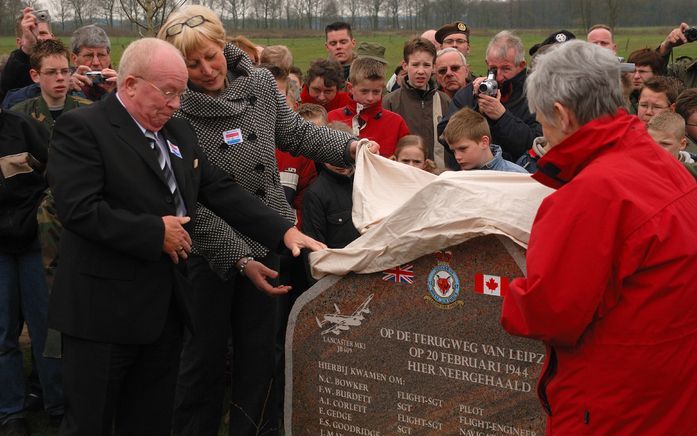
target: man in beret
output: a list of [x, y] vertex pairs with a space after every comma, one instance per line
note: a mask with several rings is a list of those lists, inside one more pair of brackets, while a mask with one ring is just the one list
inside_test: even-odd
[[537, 51], [544, 47], [559, 43], [563, 43], [572, 39], [576, 39], [575, 35], [571, 32], [566, 30], [560, 30], [553, 33], [540, 43], [536, 44], [529, 49], [529, 53], [531, 57], [535, 55]]
[[464, 23], [460, 21], [453, 22], [455, 23], [446, 24], [436, 31], [435, 38], [438, 43], [441, 44], [441, 48], [453, 47], [458, 49], [463, 55], [468, 56], [470, 49], [469, 37], [470, 35], [470, 28]]

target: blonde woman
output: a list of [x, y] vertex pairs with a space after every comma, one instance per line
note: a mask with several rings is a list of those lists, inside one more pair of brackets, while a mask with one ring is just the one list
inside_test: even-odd
[[[233, 346], [230, 434], [238, 436], [274, 432], [278, 429], [281, 388], [275, 378], [277, 369], [274, 345], [279, 324], [287, 321], [276, 317], [277, 301], [263, 292], [280, 285], [270, 281], [277, 277], [279, 258], [260, 243], [236, 232], [206, 208], [197, 209], [198, 224], [193, 233], [195, 255], [189, 267], [195, 290], [196, 332], [185, 339], [175, 407], [174, 434], [216, 435], [220, 421], [223, 386], [224, 357], [230, 333]], [[290, 109], [268, 70], [254, 68], [249, 59], [240, 49], [226, 41], [225, 29], [216, 14], [205, 6], [191, 5], [172, 13], [157, 36], [171, 43], [184, 55], [189, 76], [188, 91], [181, 97], [181, 106], [175, 116], [187, 119], [193, 126], [201, 146], [211, 162], [233, 176], [240, 185], [293, 223], [294, 215], [286, 200], [279, 177], [275, 155], [276, 146], [283, 151], [344, 167], [352, 164], [358, 140], [349, 134], [314, 125], [304, 120]], [[374, 151], [378, 144], [371, 144]]]

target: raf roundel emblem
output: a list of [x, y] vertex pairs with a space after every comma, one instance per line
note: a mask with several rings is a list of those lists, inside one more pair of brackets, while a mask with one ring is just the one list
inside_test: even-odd
[[429, 294], [423, 297], [425, 300], [442, 309], [451, 309], [463, 305], [462, 301], [457, 299], [460, 293], [460, 283], [457, 274], [454, 269], [450, 267], [449, 262], [452, 258], [452, 252], [448, 251], [440, 251], [434, 254], [438, 264], [433, 268], [428, 276], [427, 282], [427, 286]]
[[460, 21], [457, 25], [458, 30], [462, 31], [466, 31], [467, 28], [465, 24], [461, 22]]
[[565, 34], [561, 33], [560, 33], [555, 36], [555, 40], [560, 43], [562, 43], [566, 41], [567, 40], [567, 36]]
[[460, 289], [459, 280], [454, 270], [453, 270], [447, 265], [438, 265], [430, 272], [428, 279], [428, 288], [432, 298], [441, 304], [447, 305], [455, 301], [459, 295]]

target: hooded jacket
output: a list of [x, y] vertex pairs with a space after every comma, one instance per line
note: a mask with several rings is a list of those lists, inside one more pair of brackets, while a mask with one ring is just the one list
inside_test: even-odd
[[433, 78], [429, 83], [428, 89], [425, 90], [414, 88], [409, 82], [407, 77], [404, 81], [404, 86], [384, 96], [382, 103], [383, 108], [390, 110], [400, 115], [405, 121], [411, 134], [420, 135], [428, 149], [428, 159], [434, 159], [434, 124], [433, 120], [434, 104], [434, 96], [437, 92], [440, 98], [441, 110], [441, 114], [445, 115], [450, 102], [450, 97], [442, 91], [438, 91], [436, 83]]
[[682, 435], [695, 434], [697, 399], [697, 241], [693, 218], [697, 207], [697, 183], [679, 162], [654, 143], [638, 118], [621, 111], [586, 124], [540, 158], [538, 172], [531, 177], [556, 190], [542, 202], [533, 224], [527, 255], [527, 277], [512, 281], [503, 302], [502, 325], [511, 334], [542, 340], [547, 348], [546, 360], [538, 384], [538, 395], [548, 416], [546, 433], [556, 435]]

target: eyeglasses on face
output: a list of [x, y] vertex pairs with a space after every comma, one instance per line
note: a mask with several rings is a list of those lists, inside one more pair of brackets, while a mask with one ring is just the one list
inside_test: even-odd
[[85, 59], [91, 60], [95, 57], [97, 57], [100, 61], [105, 59], [109, 56], [109, 52], [91, 52], [87, 51], [89, 52], [85, 52], [78, 54], [78, 57]]
[[40, 72], [41, 75], [44, 75], [50, 77], [57, 77], [58, 75], [59, 74], [65, 77], [70, 76], [71, 72], [69, 68], [66, 68], [62, 69], [49, 69], [41, 71]]
[[643, 102], [645, 103], [639, 103], [639, 107], [645, 110], [659, 111], [668, 109], [670, 107], [668, 106], [656, 105], [647, 103]]
[[160, 92], [164, 99], [169, 102], [177, 98], [181, 98], [181, 97], [186, 91], [186, 89], [179, 91], [165, 91], [160, 88], [156, 85], [150, 81], [140, 76], [134, 76], [137, 78], [144, 81]]
[[463, 38], [459, 38], [455, 39], [447, 39], [443, 40], [443, 45], [446, 46], [451, 45], [449, 46], [456, 45], [460, 45], [468, 43], [468, 40]]
[[183, 22], [176, 23], [167, 28], [165, 32], [165, 36], [168, 37], [174, 36], [181, 33], [185, 26], [190, 28], [194, 28], [210, 20], [205, 19], [202, 15], [196, 15]]
[[464, 65], [454, 65], [452, 66], [448, 66], [437, 69], [437, 74], [442, 76], [446, 74], [447, 74], [449, 68], [453, 73], [457, 73], [460, 69], [464, 67]]

